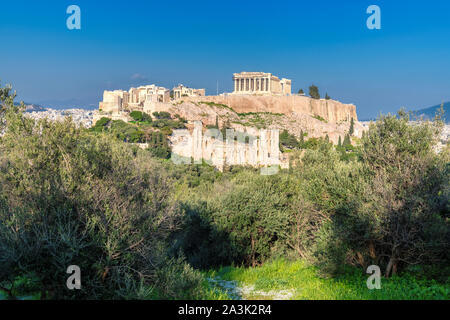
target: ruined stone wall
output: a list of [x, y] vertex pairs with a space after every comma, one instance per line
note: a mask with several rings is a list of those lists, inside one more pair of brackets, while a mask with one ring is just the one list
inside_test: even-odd
[[[201, 122], [196, 121], [193, 129], [175, 130], [170, 139], [172, 150], [172, 161], [179, 164], [183, 163], [188, 164], [192, 158], [195, 163], [201, 163], [203, 160], [221, 170], [228, 165], [247, 165], [255, 167], [280, 166], [285, 169], [289, 166], [287, 158], [283, 157], [279, 149], [279, 130], [260, 130], [258, 136], [248, 133], [234, 133], [228, 132], [226, 139], [222, 139], [220, 131], [212, 129], [204, 130]], [[233, 136], [237, 137], [236, 141]]]

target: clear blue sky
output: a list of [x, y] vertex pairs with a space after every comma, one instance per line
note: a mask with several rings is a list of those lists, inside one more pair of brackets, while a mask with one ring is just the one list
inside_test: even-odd
[[[293, 91], [304, 90], [312, 83], [319, 86], [320, 92], [347, 103], [355, 103], [360, 118], [374, 117], [380, 112], [393, 112], [403, 105], [410, 109], [422, 108], [450, 100], [450, 0], [415, 1], [397, 0], [379, 1], [351, 0], [239, 1], [230, 0], [224, 1], [86, 1], [82, 0], [62, 1], [16, 1], [2, 1], [0, 8], [0, 78], [3, 83], [11, 83], [17, 91], [21, 100], [37, 103], [73, 101], [87, 105], [98, 103], [104, 89], [126, 89], [132, 86], [155, 83], [170, 88], [179, 83], [194, 87], [205, 87], [208, 94], [215, 94], [218, 80], [220, 93], [232, 91], [232, 73], [243, 71], [264, 71], [293, 80]], [[66, 27], [66, 8], [73, 3], [81, 7], [82, 31], [69, 31]], [[366, 8], [372, 4], [380, 5], [382, 15], [382, 30], [368, 30], [366, 26]]]

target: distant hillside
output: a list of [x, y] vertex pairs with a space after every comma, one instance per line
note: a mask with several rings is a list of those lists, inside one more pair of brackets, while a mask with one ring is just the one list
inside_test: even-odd
[[[25, 111], [28, 112], [38, 112], [45, 111], [48, 110], [40, 105], [36, 104], [32, 104], [24, 102], [24, 103], [26, 107]], [[15, 105], [19, 106], [20, 105], [19, 103], [15, 103]]]
[[[431, 107], [415, 111], [413, 111], [413, 114], [419, 117], [422, 116], [427, 119], [432, 119], [434, 118], [437, 111], [437, 109], [439, 109], [441, 105], [440, 104]], [[447, 124], [449, 124], [450, 122], [450, 102], [445, 102], [444, 105], [444, 111], [445, 111], [444, 115], [444, 119]]]
[[[67, 103], [67, 104], [63, 103], [59, 104], [55, 102], [53, 103], [39, 102], [41, 103], [32, 103], [24, 102], [24, 103], [26, 107], [26, 112], [32, 112], [37, 111], [35, 112], [45, 111], [50, 108], [51, 109], [58, 110], [79, 109], [90, 110], [94, 110], [98, 108], [98, 106], [91, 104], [87, 105], [79, 104], [74, 103], [74, 104]], [[20, 103], [15, 103], [15, 105], [20, 105]]]

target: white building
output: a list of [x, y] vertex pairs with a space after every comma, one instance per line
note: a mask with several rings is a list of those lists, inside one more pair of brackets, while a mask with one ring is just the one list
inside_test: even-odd
[[173, 99], [179, 99], [183, 97], [194, 97], [205, 96], [205, 89], [196, 89], [187, 87], [182, 84], [177, 85], [179, 86], [173, 88], [172, 91], [173, 95]]

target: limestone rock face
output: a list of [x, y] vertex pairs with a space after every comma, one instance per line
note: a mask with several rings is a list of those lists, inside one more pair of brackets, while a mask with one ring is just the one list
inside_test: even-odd
[[216, 96], [196, 97], [188, 98], [187, 101], [198, 102], [204, 101], [227, 105], [238, 113], [260, 112], [281, 113], [286, 115], [291, 113], [306, 114], [320, 117], [330, 122], [350, 121], [352, 117], [357, 122], [356, 106], [352, 104], [344, 104], [335, 100], [313, 99], [309, 97], [296, 95], [288, 96], [268, 96], [246, 95], [229, 95], [227, 96]]
[[225, 126], [242, 132], [247, 131], [252, 127], [259, 129], [277, 129], [281, 131], [286, 130], [299, 138], [302, 133], [307, 134], [307, 138], [318, 138], [328, 136], [331, 142], [337, 144], [340, 136], [342, 141], [348, 132], [352, 117], [355, 122], [355, 136], [360, 138], [364, 129], [357, 120], [356, 107], [353, 105], [345, 104], [332, 100], [319, 100], [301, 96], [240, 96], [234, 95], [229, 97], [215, 96], [210, 96], [195, 98], [189, 98], [170, 104], [155, 104], [151, 111], [165, 111], [179, 115], [190, 121], [201, 121], [205, 126], [218, 124], [221, 128]]

